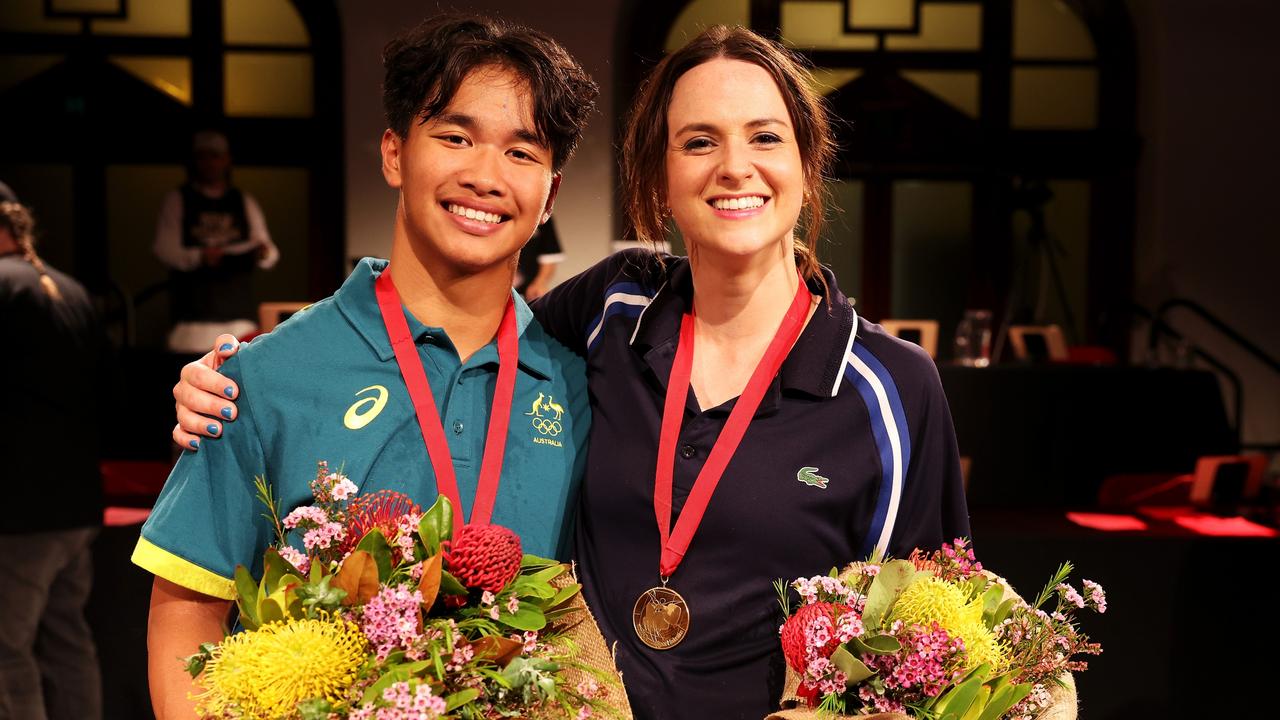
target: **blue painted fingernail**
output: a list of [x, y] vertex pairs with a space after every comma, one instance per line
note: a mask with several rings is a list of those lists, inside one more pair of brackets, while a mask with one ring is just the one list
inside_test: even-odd
[[232, 409], [229, 407], [225, 407], [221, 409], [221, 415], [227, 420], [232, 420]]
[[207, 425], [207, 430], [210, 435], [215, 436], [219, 433], [219, 429], [217, 425], [212, 423]]
[[232, 349], [233, 345], [229, 343], [225, 343], [219, 347], [219, 351], [224, 352], [228, 351]]
[[199, 444], [197, 440], [194, 439], [189, 441], [189, 446], [194, 450], [198, 450]]
[[231, 386], [226, 386], [223, 391], [224, 395], [229, 398], [232, 398], [234, 393], [234, 388]]

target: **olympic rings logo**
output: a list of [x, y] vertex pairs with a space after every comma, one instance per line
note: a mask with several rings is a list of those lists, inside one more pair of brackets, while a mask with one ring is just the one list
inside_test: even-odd
[[550, 420], [542, 418], [531, 418], [532, 427], [542, 434], [554, 437], [560, 434], [563, 430], [562, 424], [556, 420]]

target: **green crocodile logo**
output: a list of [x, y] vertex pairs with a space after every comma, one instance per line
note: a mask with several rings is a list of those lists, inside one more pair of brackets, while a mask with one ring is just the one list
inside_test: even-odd
[[826, 489], [828, 485], [829, 479], [817, 474], [818, 467], [802, 467], [797, 473], [796, 477], [798, 481], [810, 486]]

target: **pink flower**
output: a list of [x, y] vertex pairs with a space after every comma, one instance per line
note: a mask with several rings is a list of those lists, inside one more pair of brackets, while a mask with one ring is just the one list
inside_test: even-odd
[[411, 591], [405, 586], [385, 587], [362, 608], [358, 624], [375, 651], [379, 660], [385, 659], [393, 650], [406, 649], [421, 637], [418, 625], [419, 619], [418, 609], [422, 601], [421, 593], [416, 590]]
[[862, 567], [862, 573], [869, 577], [874, 577], [878, 575], [881, 569], [881, 565], [868, 563]]
[[305, 554], [290, 546], [284, 546], [279, 549], [279, 554], [296, 569], [305, 574], [309, 572], [309, 559]]
[[1088, 598], [1097, 612], [1101, 614], [1106, 612], [1106, 598], [1105, 593], [1101, 585], [1092, 581], [1085, 579], [1083, 582], [1084, 591], [1088, 594]]
[[345, 538], [345, 530], [341, 524], [334, 522], [328, 522], [320, 526], [307, 531], [304, 535], [303, 544], [308, 551], [319, 549], [328, 549]]
[[349, 479], [345, 476], [335, 474], [330, 476], [330, 480], [336, 479], [331, 488], [332, 497], [336, 500], [346, 500], [356, 495], [358, 491], [358, 487]]
[[488, 615], [491, 620], [495, 621], [499, 620], [500, 616], [500, 607], [494, 605], [489, 608]]
[[296, 508], [285, 517], [282, 522], [283, 526], [288, 529], [294, 529], [304, 522], [308, 522], [317, 526], [323, 525], [329, 522], [329, 518], [323, 509], [315, 506], [305, 506]]
[[528, 653], [532, 653], [536, 650], [538, 638], [538, 633], [535, 631], [526, 631], [523, 635], [523, 652]]
[[506, 607], [508, 613], [514, 615], [519, 611], [520, 604], [518, 599], [513, 595], [508, 600]]
[[482, 592], [481, 603], [482, 606], [487, 607], [494, 604], [496, 597], [492, 592], [486, 590]]
[[1062, 597], [1077, 608], [1085, 608], [1085, 601], [1077, 590], [1065, 583], [1057, 585], [1057, 589]]
[[586, 720], [594, 715], [593, 714], [589, 706], [581, 706], [576, 716], [575, 720]]
[[600, 694], [600, 686], [594, 678], [588, 676], [577, 685], [577, 690], [580, 695], [587, 699], [593, 699]]

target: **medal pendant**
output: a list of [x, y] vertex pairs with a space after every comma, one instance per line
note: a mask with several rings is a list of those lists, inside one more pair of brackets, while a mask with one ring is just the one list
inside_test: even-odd
[[636, 634], [647, 646], [657, 650], [669, 649], [680, 643], [687, 635], [690, 623], [690, 615], [687, 603], [679, 593], [663, 586], [652, 588], [644, 592], [636, 601], [633, 612], [633, 623]]

